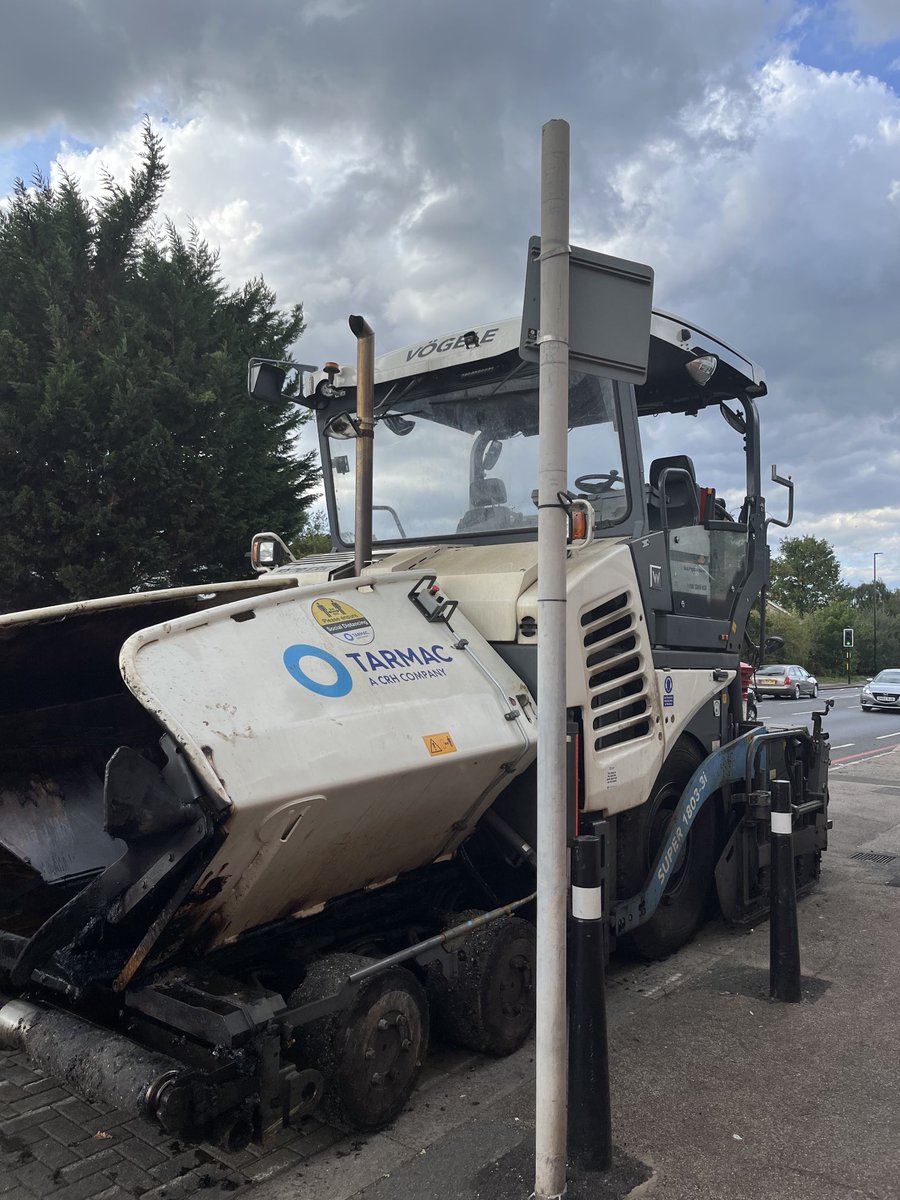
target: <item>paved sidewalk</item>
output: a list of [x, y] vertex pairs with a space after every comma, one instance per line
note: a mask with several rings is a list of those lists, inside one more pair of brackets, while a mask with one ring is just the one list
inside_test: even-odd
[[[610, 972], [608, 994], [615, 1153], [613, 1173], [569, 1180], [568, 1200], [600, 1200], [652, 1194], [670, 1200], [895, 1200], [900, 1197], [900, 1018], [900, 750], [836, 776], [831, 798], [835, 827], [820, 887], [799, 904], [804, 1003], [779, 1006], [768, 1001], [768, 924], [746, 933], [710, 925], [694, 943], [666, 962], [636, 969], [616, 964]], [[255, 1191], [254, 1200], [526, 1200], [533, 1186], [533, 1100], [531, 1055], [524, 1052], [503, 1063], [482, 1063], [468, 1076], [452, 1076], [422, 1090], [414, 1107], [389, 1130], [339, 1158], [340, 1146]]]
[[[900, 1019], [900, 750], [836, 773], [831, 791], [835, 828], [820, 887], [799, 905], [805, 1003], [795, 1007], [768, 1002], [768, 926], [742, 933], [711, 924], [694, 943], [662, 964], [613, 964], [607, 981], [616, 1168], [610, 1176], [570, 1180], [569, 1200], [623, 1197], [633, 1188], [671, 1200], [863, 1200], [900, 1200]], [[14, 1200], [176, 1200], [188, 1196], [286, 1200], [526, 1200], [533, 1183], [533, 1050], [528, 1047], [507, 1060], [492, 1061], [441, 1048], [431, 1057], [410, 1107], [388, 1131], [369, 1137], [351, 1136], [312, 1120], [278, 1138], [274, 1146], [234, 1154], [180, 1143], [131, 1116], [86, 1103], [32, 1069], [22, 1055], [0, 1051], [0, 1192]]]

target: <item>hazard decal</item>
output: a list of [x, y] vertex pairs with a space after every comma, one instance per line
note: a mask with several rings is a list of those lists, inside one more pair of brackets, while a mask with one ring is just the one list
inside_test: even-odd
[[432, 757], [456, 752], [457, 748], [448, 732], [441, 732], [428, 735], [423, 735], [423, 741], [429, 753]]
[[375, 632], [368, 620], [357, 610], [338, 599], [325, 597], [316, 599], [311, 606], [312, 615], [321, 628], [340, 641], [349, 644], [363, 645], [374, 641]]

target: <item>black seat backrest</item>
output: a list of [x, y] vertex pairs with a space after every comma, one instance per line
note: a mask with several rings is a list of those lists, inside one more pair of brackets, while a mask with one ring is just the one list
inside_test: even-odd
[[478, 480], [473, 480], [470, 484], [470, 507], [474, 509], [506, 504], [507, 500], [507, 494], [504, 481], [496, 477], [488, 477]]
[[[648, 516], [651, 530], [656, 530], [664, 527], [675, 528], [698, 524], [699, 520], [699, 499], [693, 462], [688, 455], [675, 455], [652, 460], [649, 473]], [[667, 520], [663, 521], [663, 509]], [[661, 494], [664, 487], [665, 495]]]
[[504, 481], [496, 477], [487, 477], [470, 481], [470, 509], [464, 514], [457, 527], [457, 533], [493, 530], [515, 524], [513, 511], [507, 507], [507, 493]]

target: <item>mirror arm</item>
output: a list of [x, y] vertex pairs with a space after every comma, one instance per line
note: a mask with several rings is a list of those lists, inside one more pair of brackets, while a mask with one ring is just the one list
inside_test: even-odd
[[786, 520], [782, 520], [772, 517], [768, 517], [765, 522], [766, 528], [771, 524], [784, 528], [788, 528], [792, 524], [794, 507], [794, 484], [791, 477], [783, 478], [777, 472], [777, 465], [773, 464], [772, 469], [772, 480], [788, 489], [788, 514]]
[[758, 412], [752, 396], [745, 392], [737, 397], [744, 411], [745, 431], [746, 488], [747, 496], [759, 503], [761, 491], [760, 454], [760, 426]]

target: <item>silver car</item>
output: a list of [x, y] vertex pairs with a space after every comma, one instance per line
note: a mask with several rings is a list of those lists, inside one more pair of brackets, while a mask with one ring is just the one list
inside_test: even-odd
[[818, 695], [817, 679], [797, 664], [792, 665], [767, 665], [759, 668], [756, 672], [753, 689], [759, 700], [767, 696], [797, 699], [802, 695], [814, 698]]
[[884, 669], [865, 684], [861, 692], [861, 706], [864, 711], [870, 711], [874, 708], [900, 708], [900, 669]]

